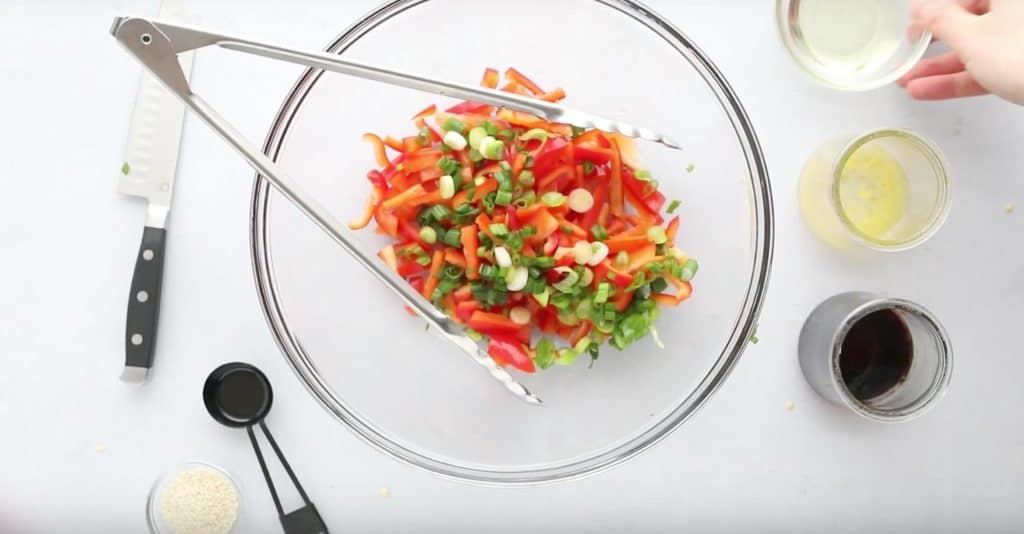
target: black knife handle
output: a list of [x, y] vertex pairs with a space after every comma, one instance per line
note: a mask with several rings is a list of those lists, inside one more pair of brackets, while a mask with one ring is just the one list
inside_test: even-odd
[[146, 226], [144, 230], [132, 280], [127, 310], [125, 341], [126, 345], [125, 366], [149, 368], [152, 364], [156, 338], [165, 250], [166, 229]]

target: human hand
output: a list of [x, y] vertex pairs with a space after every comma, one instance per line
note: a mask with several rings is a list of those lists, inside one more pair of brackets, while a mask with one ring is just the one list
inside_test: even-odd
[[897, 82], [912, 98], [923, 100], [935, 100], [982, 95], [990, 93], [1024, 106], [1024, 0], [915, 0], [910, 10], [915, 26], [929, 31], [938, 39], [949, 45], [951, 52], [924, 59]]

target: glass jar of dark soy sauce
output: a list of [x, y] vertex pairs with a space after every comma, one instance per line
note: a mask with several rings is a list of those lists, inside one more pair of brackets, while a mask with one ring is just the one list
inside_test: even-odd
[[802, 370], [809, 383], [822, 397], [844, 406], [869, 419], [885, 422], [905, 421], [922, 414], [939, 399], [949, 385], [952, 363], [951, 343], [944, 329], [934, 316], [918, 305], [905, 300], [889, 299], [865, 292], [853, 292], [836, 295], [824, 301], [810, 314], [801, 331], [799, 345], [799, 357]]

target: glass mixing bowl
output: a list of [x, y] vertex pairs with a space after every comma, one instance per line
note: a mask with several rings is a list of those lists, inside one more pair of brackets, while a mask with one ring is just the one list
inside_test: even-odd
[[[486, 67], [515, 67], [543, 86], [566, 89], [566, 105], [661, 130], [683, 144], [682, 152], [640, 141], [640, 157], [669, 199], [681, 199], [679, 245], [701, 263], [692, 299], [662, 314], [658, 324], [666, 349], [645, 338], [621, 353], [607, 346], [591, 369], [582, 358], [575, 365], [517, 377], [546, 403], [537, 408], [517, 401], [470, 359], [424, 329], [423, 320], [405, 314], [402, 303], [258, 175], [252, 205], [252, 254], [259, 295], [272, 330], [291, 367], [321, 404], [369, 443], [401, 460], [450, 478], [488, 484], [534, 484], [585, 476], [629, 459], [665, 437], [703, 405], [735, 366], [756, 323], [770, 269], [774, 225], [766, 166], [752, 126], [731, 88], [706, 55], [675, 27], [640, 4], [625, 0], [529, 0], [478, 2], [463, 0], [400, 0], [388, 2], [343, 32], [326, 50], [352, 59], [474, 84]], [[343, 221], [360, 213], [370, 188], [364, 174], [375, 165], [370, 146], [360, 140], [364, 132], [414, 136], [411, 116], [432, 102], [443, 108], [454, 103], [442, 97], [310, 69], [302, 75], [284, 103], [266, 141], [265, 152]], [[360, 246], [374, 252], [387, 242], [369, 228], [351, 237]]]

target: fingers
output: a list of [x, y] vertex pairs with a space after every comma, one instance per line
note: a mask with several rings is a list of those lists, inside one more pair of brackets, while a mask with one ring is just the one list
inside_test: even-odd
[[920, 100], [937, 100], [984, 95], [989, 93], [967, 72], [963, 71], [955, 73], [930, 76], [909, 81], [906, 85], [906, 90], [911, 97]]
[[898, 85], [905, 88], [909, 82], [916, 79], [934, 76], [957, 73], [965, 70], [965, 65], [954, 51], [943, 54], [923, 59], [906, 74], [897, 81]]
[[961, 50], [966, 47], [968, 41], [976, 32], [977, 15], [973, 11], [982, 7], [987, 7], [974, 0], [918, 0], [912, 5], [911, 12], [914, 24], [922, 26], [933, 34], [936, 38], [946, 42], [955, 50]]

